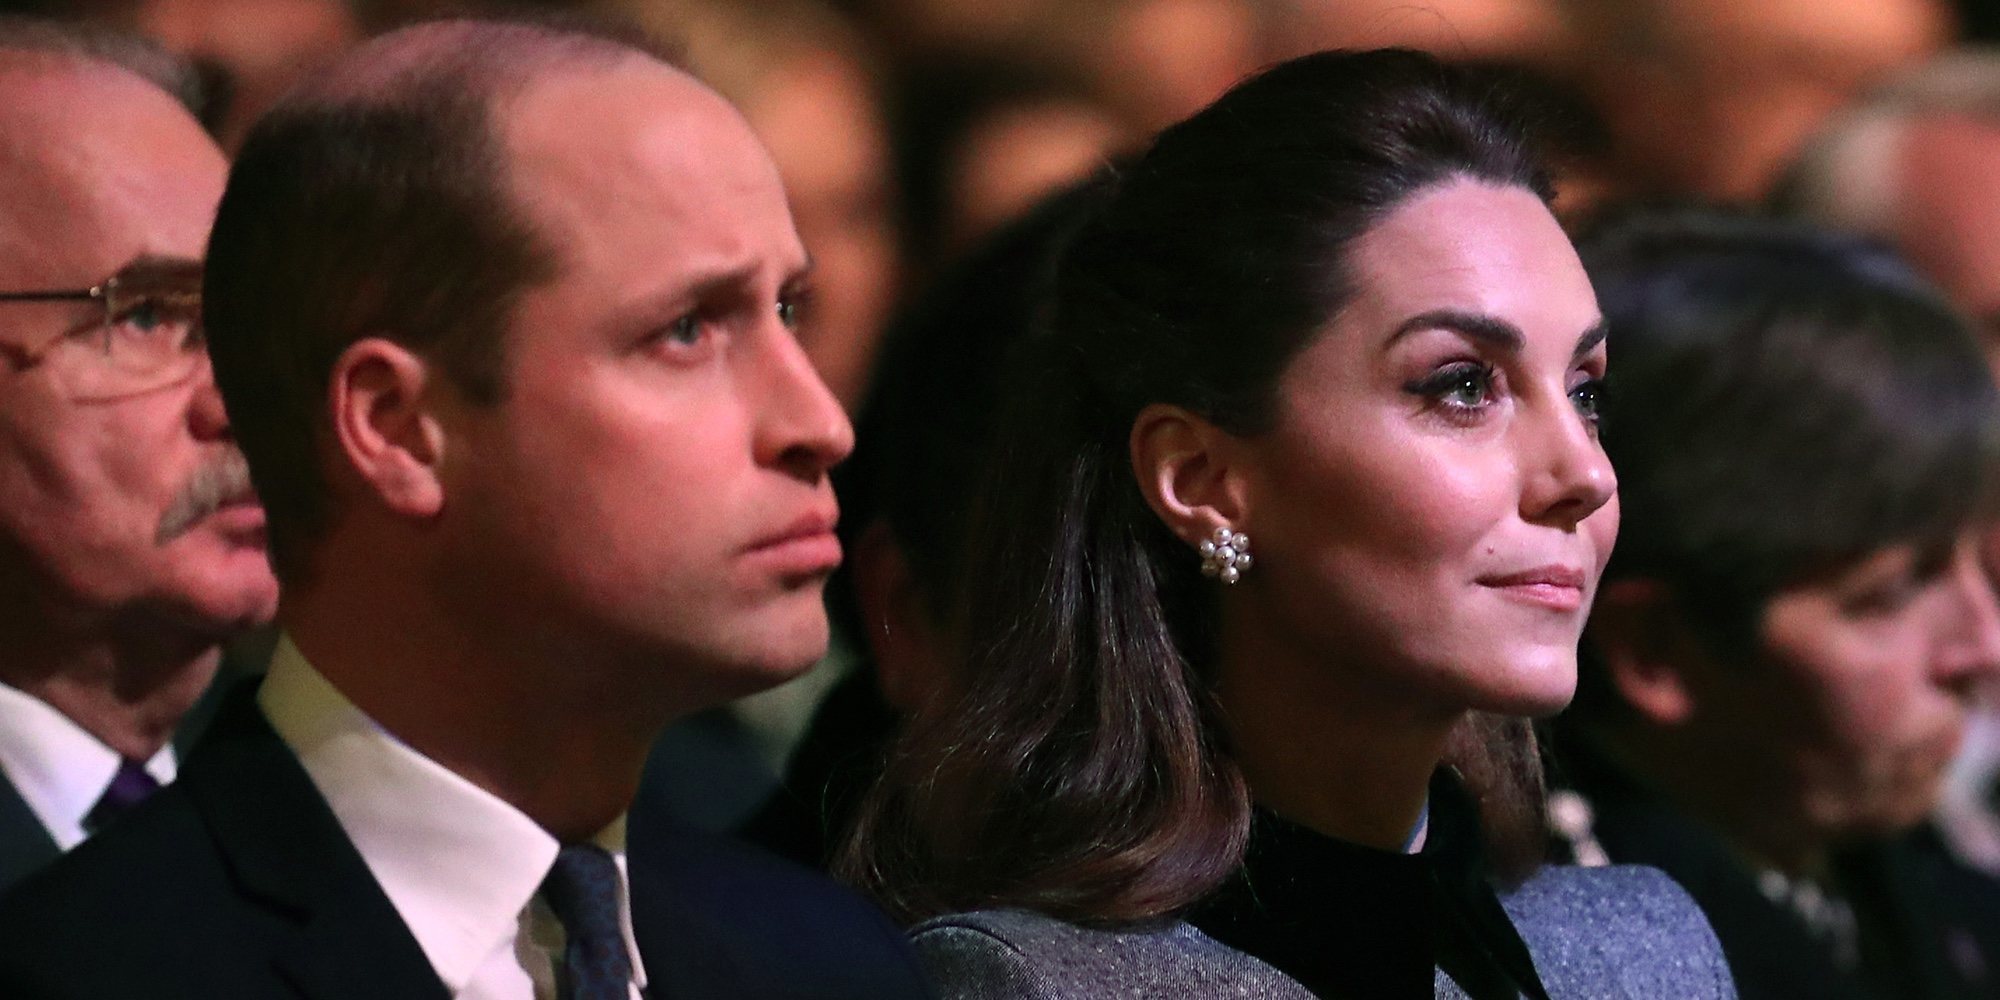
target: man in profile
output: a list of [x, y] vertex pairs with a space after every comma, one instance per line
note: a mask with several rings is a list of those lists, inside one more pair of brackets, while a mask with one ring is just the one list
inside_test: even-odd
[[188, 77], [170, 57], [133, 41], [29, 19], [0, 18], [0, 254], [0, 720], [0, 889], [48, 864], [175, 775], [177, 732], [216, 674], [224, 641], [273, 614], [277, 589], [264, 556], [262, 517], [205, 358], [197, 319], [203, 246], [225, 175], [225, 161], [182, 102]]
[[730, 106], [681, 72], [621, 40], [547, 25], [459, 21], [420, 26], [377, 39], [285, 101], [251, 133], [228, 184], [211, 242], [206, 297], [217, 376], [269, 514], [284, 636], [260, 692], [225, 706], [177, 785], [0, 906], [0, 995], [12, 997], [458, 997], [469, 998], [894, 997], [923, 995], [898, 933], [879, 913], [829, 882], [724, 843], [666, 830], [633, 829], [628, 865], [624, 819], [650, 742], [670, 718], [789, 678], [819, 658], [828, 638], [820, 590], [839, 557], [827, 470], [851, 449], [851, 428], [794, 340], [808, 267], [771, 162]]

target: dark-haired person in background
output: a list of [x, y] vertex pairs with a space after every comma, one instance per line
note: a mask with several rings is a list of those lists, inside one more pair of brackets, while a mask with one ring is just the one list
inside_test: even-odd
[[271, 618], [278, 591], [264, 556], [263, 519], [205, 359], [198, 320], [202, 252], [227, 165], [185, 105], [190, 77], [170, 56], [126, 38], [31, 20], [0, 16], [0, 267], [0, 889], [50, 862], [176, 775], [175, 739], [195, 728], [191, 712], [216, 675], [225, 640]]
[[285, 634], [261, 690], [226, 704], [175, 786], [17, 891], [0, 910], [0, 994], [12, 998], [460, 998], [464, 1000], [921, 997], [926, 994], [900, 933], [864, 901], [821, 877], [717, 839], [634, 825], [624, 823], [648, 746], [668, 719], [795, 675], [826, 649], [822, 583], [839, 558], [827, 470], [851, 448], [851, 427], [794, 339], [808, 266], [773, 166], [736, 111], [712, 92], [640, 48], [598, 32], [538, 24], [442, 21], [379, 38], [287, 99], [250, 134], [217, 213], [205, 290], [214, 367], [269, 516]]
[[1680, 214], [1626, 218], [1583, 242], [1583, 254], [1618, 342], [1617, 398], [1604, 439], [1621, 481], [1626, 524], [1587, 631], [1583, 692], [1558, 745], [1572, 789], [1556, 793], [1552, 816], [1582, 861], [1654, 864], [1677, 878], [1709, 913], [1746, 997], [1923, 998], [1991, 997], [2000, 989], [2000, 913], [1979, 913], [1978, 875], [1948, 867], [1904, 838], [1933, 805], [1975, 689], [2000, 668], [2000, 608], [1975, 556], [1976, 532], [1991, 519], [2000, 402], [1973, 335], [1940, 296], [1890, 253], [1849, 238], [1764, 220]]
[[1545, 204], [1550, 190], [1521, 119], [1490, 83], [1409, 51], [1308, 56], [1259, 75], [1172, 129], [1121, 175], [1057, 263], [1046, 337], [1025, 347], [966, 575], [960, 662], [918, 712], [852, 838], [845, 866], [917, 927], [916, 940], [944, 994], [961, 998], [1183, 996], [1731, 997], [1718, 945], [1694, 904], [1656, 870], [1541, 869], [1540, 767], [1525, 716], [1553, 713], [1571, 697], [1577, 639], [1617, 528], [1616, 484], [1594, 429], [1606, 331], [1583, 269]]
[[970, 527], [996, 446], [997, 416], [1014, 384], [1005, 377], [1008, 354], [1039, 327], [1055, 255], [1101, 192], [1094, 180], [1051, 197], [947, 269], [891, 326], [871, 381], [875, 388], [857, 420], [857, 451], [833, 475], [842, 506], [847, 563], [830, 584], [829, 609], [838, 630], [863, 653], [859, 668], [830, 693], [793, 756], [782, 788], [741, 832], [748, 838], [810, 865], [825, 867], [867, 788], [879, 774], [882, 749], [901, 718], [932, 696], [950, 662], [953, 601], [964, 580]]

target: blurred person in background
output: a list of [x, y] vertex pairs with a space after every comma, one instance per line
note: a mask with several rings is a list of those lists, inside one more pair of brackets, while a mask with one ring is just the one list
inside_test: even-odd
[[825, 867], [866, 789], [880, 773], [882, 750], [901, 719], [922, 706], [942, 683], [952, 645], [951, 607], [964, 581], [969, 535], [985, 472], [996, 452], [996, 416], [1012, 384], [1006, 359], [1015, 346], [1038, 331], [1055, 257], [1102, 190], [1094, 181], [1053, 196], [952, 264], [893, 324], [879, 359], [875, 392], [857, 420], [857, 452], [833, 474], [843, 511], [841, 533], [849, 559], [829, 584], [829, 605], [836, 629], [859, 650], [856, 667], [820, 708], [791, 762], [783, 787], [743, 831], [747, 837], [804, 863]]
[[1065, 64], [1078, 68], [1096, 95], [1142, 137], [1197, 112], [1270, 61], [1265, 8], [1251, 0], [1075, 0], [1042, 26], [1041, 44]]
[[26, 7], [47, 15], [79, 20], [143, 35], [190, 62], [200, 77], [201, 118], [227, 154], [233, 155], [251, 124], [297, 81], [338, 57], [362, 38], [362, 25], [348, 0], [27, 0]]
[[1733, 203], [1761, 200], [1786, 164], [1825, 118], [1868, 87], [1930, 56], [1952, 38], [1953, 21], [1939, 0], [1765, 0], [1756, 4], [1723, 0], [1559, 0], [1569, 27], [1570, 48], [1561, 69], [1593, 96], [1616, 135], [1619, 170], [1640, 194], [1696, 197]]
[[1960, 51], [1943, 57], [1880, 88], [1826, 124], [1791, 167], [1774, 198], [1779, 210], [1821, 223], [1864, 232], [1892, 243], [1971, 315], [1995, 365], [2000, 370], [2000, 228], [2000, 80], [2000, 51]]
[[2000, 919], [1990, 883], [1911, 838], [1931, 808], [1961, 735], [1974, 688], [2000, 671], [2000, 606], [1975, 554], [1977, 534], [1991, 522], [2000, 447], [2000, 400], [1972, 334], [1944, 298], [1887, 249], [1796, 224], [1709, 214], [1629, 216], [1579, 243], [1618, 345], [1617, 390], [1603, 441], [1620, 478], [1625, 524], [1586, 633], [1580, 694], [1555, 742], [1563, 781], [1550, 812], [1576, 861], [1652, 864], [1672, 874], [1708, 911], [1746, 998], [1972, 998], [2000, 991]]
[[[1990, 363], [2000, 372], [2000, 210], [2000, 53], [1987, 49], [1952, 53], [1890, 82], [1828, 124], [1791, 168], [1774, 199], [1779, 210], [1808, 219], [1867, 233], [1892, 243], [1940, 285], [1974, 321]], [[2000, 723], [1990, 689], [1946, 787], [1936, 819], [1960, 858], [2000, 875]], [[1988, 573], [2000, 574], [2000, 530], [1984, 542]]]
[[1329, 48], [1367, 48], [1392, 46], [1422, 49], [1450, 61], [1503, 61], [1545, 66], [1552, 64], [1569, 40], [1563, 0], [1346, 0], [1334, 4], [1320, 0], [1274, 0], [1278, 29], [1272, 36], [1285, 56]]
[[154, 47], [92, 29], [0, 16], [0, 247], [0, 646], [0, 888], [12, 884], [113, 821], [177, 773], [176, 746], [198, 727], [193, 709], [216, 676], [224, 642], [273, 615], [278, 590], [265, 559], [263, 519], [206, 360], [199, 316], [202, 255], [227, 166], [188, 108], [193, 81], [187, 68]]
[[1041, 62], [1012, 61], [996, 57], [970, 60], [907, 77], [893, 118], [911, 273], [919, 284], [934, 280], [958, 258], [1049, 195], [1098, 170], [1134, 144], [1136, 134], [1073, 73]]

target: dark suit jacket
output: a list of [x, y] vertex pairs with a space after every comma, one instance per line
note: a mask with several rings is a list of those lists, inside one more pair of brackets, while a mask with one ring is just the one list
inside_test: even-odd
[[1920, 835], [1850, 846], [1833, 863], [1859, 921], [1872, 974], [1842, 970], [1830, 949], [1795, 911], [1764, 896], [1753, 873], [1720, 835], [1623, 773], [1595, 752], [1586, 737], [1574, 736], [1563, 744], [1567, 784], [1591, 805], [1594, 837], [1614, 862], [1657, 866], [1678, 881], [1706, 912], [1730, 962], [1743, 1000], [1889, 1000], [1963, 1000], [2000, 996], [2000, 910], [1994, 907], [1996, 888], [1986, 876], [1954, 864], [1940, 848], [1927, 850]]
[[[0, 773], [0, 895], [62, 855], [56, 842], [4, 773]], [[173, 740], [177, 754], [184, 758], [221, 705], [223, 692], [250, 677], [261, 675], [275, 640], [274, 629], [257, 629], [226, 646], [215, 681], [181, 721]]]
[[[0, 904], [0, 996], [16, 1000], [120, 1000], [307, 998], [314, 1000], [447, 1000], [445, 988], [298, 761], [265, 722], [247, 685], [226, 705], [176, 781], [125, 820], [30, 879]], [[876, 909], [826, 879], [722, 840], [635, 823], [628, 840], [634, 926], [655, 998], [771, 998], [777, 1000], [922, 997], [927, 994], [900, 934]]]

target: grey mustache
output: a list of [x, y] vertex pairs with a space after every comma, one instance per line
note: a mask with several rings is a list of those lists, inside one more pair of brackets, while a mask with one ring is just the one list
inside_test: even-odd
[[247, 463], [240, 452], [232, 448], [214, 460], [198, 468], [178, 492], [162, 517], [156, 531], [155, 544], [164, 544], [181, 536], [226, 504], [252, 494], [253, 490]]

